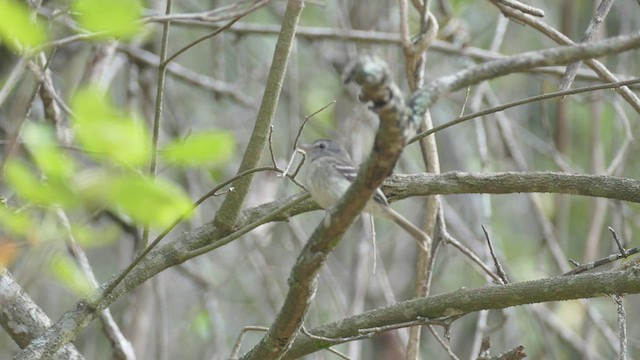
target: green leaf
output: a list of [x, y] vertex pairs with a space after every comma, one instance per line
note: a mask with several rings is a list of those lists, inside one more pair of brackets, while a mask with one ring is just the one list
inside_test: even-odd
[[100, 161], [116, 162], [124, 165], [135, 166], [146, 164], [150, 158], [151, 150], [151, 143], [146, 126], [140, 119], [135, 116], [127, 114], [111, 105], [104, 93], [98, 89], [87, 88], [78, 91], [71, 101], [72, 108], [76, 116], [75, 128], [77, 139], [84, 149], [88, 151], [91, 156]]
[[108, 184], [109, 188], [110, 200], [114, 206], [129, 215], [135, 221], [144, 225], [152, 226], [165, 227], [169, 225], [192, 210], [193, 206], [191, 199], [177, 186], [163, 179], [153, 179], [137, 175], [131, 175], [114, 179]]
[[88, 224], [72, 224], [71, 226], [72, 233], [77, 243], [85, 248], [92, 247], [103, 246], [116, 243], [122, 234], [121, 228], [114, 224], [86, 225]]
[[77, 264], [70, 259], [66, 257], [58, 255], [53, 257], [51, 263], [51, 269], [54, 276], [66, 287], [77, 295], [83, 297], [91, 294], [94, 290], [94, 288], [90, 281], [77, 265]]
[[201, 310], [195, 315], [191, 323], [191, 328], [193, 333], [194, 333], [202, 339], [207, 339], [211, 337], [212, 330], [212, 326], [211, 319], [209, 312], [205, 310]]
[[0, 0], [0, 39], [10, 50], [21, 53], [28, 49], [44, 43], [47, 39], [46, 33], [43, 25], [36, 19], [31, 16], [25, 3], [12, 0]]
[[142, 11], [142, 3], [138, 0], [77, 0], [72, 3], [72, 8], [76, 15], [78, 21], [83, 27], [92, 32], [103, 33], [105, 38], [110, 37], [115, 37], [121, 39], [127, 39], [132, 37], [138, 33], [142, 26], [140, 19]]
[[91, 169], [78, 174], [78, 192], [85, 201], [85, 204], [93, 208], [109, 208], [120, 212], [139, 224], [154, 226], [165, 227], [182, 216], [188, 215], [192, 208], [192, 202], [179, 187], [163, 179], [154, 179], [135, 173], [116, 174], [100, 169]]
[[10, 159], [7, 163], [5, 170], [5, 174], [7, 182], [12, 189], [23, 199], [40, 205], [51, 205], [55, 204], [65, 207], [72, 207], [77, 205], [78, 200], [74, 193], [68, 188], [69, 183], [62, 180], [50, 179], [49, 181], [41, 180], [34, 174], [24, 162], [16, 159]]
[[228, 161], [233, 155], [235, 148], [235, 138], [231, 132], [219, 130], [220, 131], [210, 131], [193, 134], [185, 139], [177, 140], [169, 144], [161, 153], [166, 160], [177, 165], [186, 166], [220, 165]]
[[14, 211], [14, 210], [4, 206], [0, 206], [0, 224], [3, 229], [16, 236], [27, 236], [31, 230], [35, 228], [35, 224], [33, 222], [31, 218], [27, 213]]
[[53, 131], [49, 126], [31, 123], [27, 123], [24, 128], [23, 133], [23, 138], [28, 149], [30, 150], [37, 165], [47, 177], [63, 180], [69, 179], [75, 173], [75, 164], [72, 159], [64, 156], [55, 140]]

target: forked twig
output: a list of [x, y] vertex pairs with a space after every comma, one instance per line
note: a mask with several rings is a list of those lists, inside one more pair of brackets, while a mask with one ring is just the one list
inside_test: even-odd
[[500, 263], [495, 252], [488, 233], [484, 225], [481, 226], [488, 244], [489, 249], [493, 260], [496, 267], [496, 270], [499, 277], [501, 279], [502, 285], [508, 284], [509, 282], [505, 272]]
[[577, 267], [570, 271], [566, 272], [561, 276], [573, 275], [588, 271], [600, 266], [610, 263], [623, 258], [626, 258], [632, 255], [640, 252], [640, 247], [636, 247], [629, 249], [625, 249], [613, 228], [608, 227], [612, 234], [618, 248], [620, 252], [608, 256], [592, 262], [582, 265], [571, 259], [568, 260]]

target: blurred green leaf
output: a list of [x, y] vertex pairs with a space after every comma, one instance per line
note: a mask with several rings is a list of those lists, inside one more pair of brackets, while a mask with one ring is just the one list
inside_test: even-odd
[[66, 207], [72, 207], [77, 205], [78, 201], [77, 197], [69, 188], [70, 183], [58, 179], [40, 180], [24, 162], [16, 159], [10, 159], [7, 163], [5, 170], [5, 174], [7, 182], [12, 189], [23, 199], [29, 201], [42, 205], [50, 205], [54, 204]]
[[454, 11], [459, 11], [463, 8], [472, 3], [472, 0], [451, 0], [451, 4]]
[[40, 124], [28, 123], [24, 126], [23, 134], [23, 138], [26, 145], [31, 152], [37, 165], [47, 177], [54, 177], [60, 179], [67, 179], [73, 175], [75, 170], [75, 164], [71, 158], [65, 157], [54, 138], [53, 130], [48, 126]]
[[34, 228], [34, 224], [30, 216], [25, 212], [18, 212], [14, 210], [4, 206], [0, 206], [0, 224], [2, 228], [10, 233], [15, 236], [26, 236]]
[[212, 325], [210, 317], [209, 312], [205, 310], [201, 310], [194, 317], [191, 324], [192, 331], [202, 339], [207, 339], [211, 337], [212, 329]]
[[208, 172], [212, 180], [217, 183], [220, 182], [224, 181], [226, 178], [226, 172], [225, 172], [221, 170], [223, 169], [215, 167], [217, 168], [210, 168]]
[[110, 200], [115, 207], [123, 211], [138, 223], [151, 226], [165, 227], [190, 211], [193, 207], [191, 199], [177, 186], [167, 181], [158, 178], [152, 179], [138, 175], [131, 175], [114, 179], [107, 185], [109, 188]]
[[107, 99], [106, 94], [98, 89], [87, 88], [78, 91], [72, 99], [71, 104], [76, 117], [75, 129], [77, 138], [82, 147], [86, 149], [92, 157], [100, 161], [105, 160], [131, 166], [146, 164], [150, 158], [151, 150], [151, 141], [146, 127], [142, 121], [134, 116], [129, 115], [115, 108]]
[[0, 40], [11, 50], [19, 53], [44, 43], [47, 39], [46, 33], [44, 27], [38, 20], [31, 16], [26, 3], [20, 2], [13, 0], [0, 0]]
[[72, 224], [72, 233], [77, 243], [84, 247], [92, 247], [109, 245], [118, 241], [119, 237], [122, 233], [121, 228], [114, 224], [106, 224], [94, 225], [94, 226], [86, 224]]
[[77, 0], [72, 3], [72, 8], [76, 15], [77, 20], [83, 27], [92, 32], [105, 33], [105, 37], [115, 37], [121, 39], [127, 39], [132, 37], [138, 33], [142, 26], [140, 19], [142, 11], [142, 5], [140, 0]]
[[220, 131], [210, 131], [193, 134], [185, 139], [176, 140], [168, 145], [161, 154], [167, 161], [178, 165], [187, 166], [219, 165], [230, 160], [235, 150], [235, 139], [232, 133], [228, 131], [218, 130]]
[[92, 293], [94, 289], [90, 281], [77, 265], [77, 264], [67, 257], [57, 255], [52, 258], [51, 265], [51, 269], [54, 276], [66, 287], [78, 296], [84, 297]]
[[114, 176], [105, 168], [99, 168], [95, 167], [80, 171], [76, 177], [76, 188], [79, 195], [83, 200], [84, 204], [91, 209], [102, 209], [110, 206], [109, 186], [113, 183]]

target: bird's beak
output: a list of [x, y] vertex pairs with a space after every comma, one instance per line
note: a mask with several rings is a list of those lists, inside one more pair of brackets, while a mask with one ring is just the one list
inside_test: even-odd
[[313, 145], [311, 144], [302, 144], [298, 146], [298, 149], [304, 153], [304, 154], [308, 154], [313, 147]]

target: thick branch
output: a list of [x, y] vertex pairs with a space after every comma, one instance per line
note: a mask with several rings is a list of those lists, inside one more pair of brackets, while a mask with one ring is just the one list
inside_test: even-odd
[[526, 193], [551, 193], [581, 195], [636, 202], [640, 202], [640, 181], [632, 179], [600, 175], [572, 174], [553, 172], [522, 172], [478, 173], [449, 172], [437, 175], [429, 174], [396, 175], [389, 178], [385, 183], [384, 191], [391, 201], [415, 196], [480, 193], [493, 194]]
[[[51, 325], [51, 321], [47, 316], [20, 286], [6, 269], [0, 267], [0, 324], [2, 327], [21, 348], [25, 348], [31, 341], [45, 331]], [[82, 356], [72, 344], [67, 344], [51, 357], [54, 359], [67, 360], [84, 359]]]
[[[257, 167], [266, 147], [270, 127], [274, 118], [292, 46], [298, 21], [304, 7], [304, 1], [298, 0], [290, 0], [285, 11], [281, 31], [277, 41], [267, 82], [252, 134], [243, 157], [238, 173]], [[223, 229], [230, 229], [235, 226], [254, 175], [247, 175], [234, 183], [235, 190], [228, 194], [216, 215], [214, 221], [217, 226]]]
[[528, 52], [481, 64], [438, 79], [428, 84], [414, 94], [410, 101], [416, 117], [420, 117], [436, 99], [450, 92], [484, 81], [535, 67], [565, 64], [579, 60], [588, 59], [605, 55], [611, 55], [640, 47], [640, 31], [631, 34], [615, 37], [587, 44], [579, 44], [572, 46], [563, 46], [545, 50]]
[[482, 310], [493, 309], [502, 309], [514, 306], [546, 302], [601, 297], [609, 295], [635, 294], [640, 292], [640, 267], [637, 265], [626, 269], [595, 273], [584, 274], [568, 277], [559, 277], [529, 281], [497, 286], [495, 285], [472, 289], [463, 289], [427, 297], [405, 301], [389, 306], [372, 310], [309, 330], [310, 334], [336, 339], [335, 343], [323, 342], [311, 339], [303, 334], [298, 335], [291, 349], [284, 359], [295, 359], [318, 350], [343, 342], [339, 340], [366, 334], [368, 328], [374, 332], [378, 328], [395, 324], [400, 324], [421, 319], [434, 320], [461, 316]]

